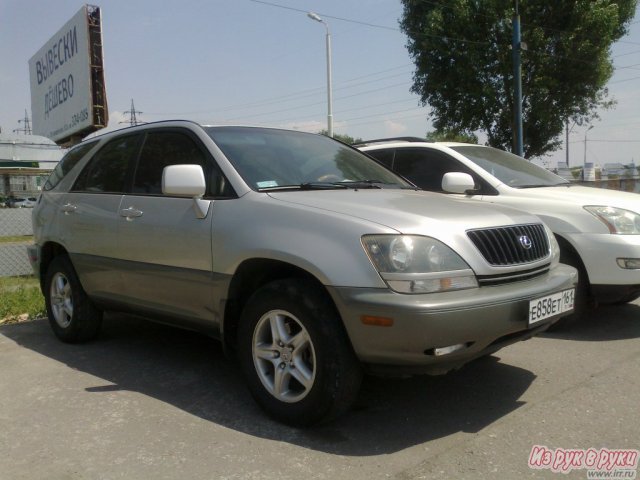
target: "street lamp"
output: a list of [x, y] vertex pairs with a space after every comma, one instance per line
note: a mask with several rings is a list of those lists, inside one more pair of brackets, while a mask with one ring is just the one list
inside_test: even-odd
[[584, 156], [583, 167], [586, 166], [587, 145], [587, 132], [591, 130], [591, 129], [595, 127], [592, 125], [585, 131], [584, 142]]
[[331, 60], [331, 38], [328, 24], [318, 15], [313, 12], [308, 12], [307, 16], [313, 20], [322, 23], [326, 29], [326, 51], [327, 73], [327, 99], [328, 103], [327, 110], [327, 128], [329, 137], [333, 137], [333, 126], [332, 103], [332, 83]]

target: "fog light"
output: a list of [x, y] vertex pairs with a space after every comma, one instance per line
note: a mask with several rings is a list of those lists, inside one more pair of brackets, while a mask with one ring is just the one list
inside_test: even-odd
[[435, 356], [442, 356], [450, 354], [463, 349], [466, 348], [467, 344], [465, 343], [461, 343], [463, 344], [458, 344], [445, 347], [436, 348], [432, 349], [432, 354]]
[[619, 258], [618, 257], [617, 262], [620, 268], [627, 269], [640, 269], [640, 259], [636, 258]]

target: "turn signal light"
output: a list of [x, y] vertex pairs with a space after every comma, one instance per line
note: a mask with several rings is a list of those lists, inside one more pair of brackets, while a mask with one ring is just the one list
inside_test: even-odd
[[361, 318], [361, 322], [365, 325], [373, 326], [390, 327], [394, 325], [394, 320], [390, 318], [386, 317], [382, 317], [366, 315], [362, 315]]

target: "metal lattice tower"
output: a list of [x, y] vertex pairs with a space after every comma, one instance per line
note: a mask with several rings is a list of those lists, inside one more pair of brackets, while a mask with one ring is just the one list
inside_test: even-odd
[[143, 112], [135, 110], [134, 101], [135, 100], [131, 99], [131, 107], [129, 111], [122, 112], [125, 114], [129, 114], [130, 118], [128, 122], [119, 122], [122, 123], [129, 123], [130, 126], [133, 126], [138, 125], [137, 114], [142, 114]]
[[14, 129], [13, 132], [16, 133], [22, 133], [26, 135], [31, 135], [32, 133], [31, 125], [30, 124], [30, 120], [27, 113], [27, 111], [25, 108], [25, 115], [23, 119], [18, 120], [19, 125], [20, 124], [24, 124], [22, 128]]

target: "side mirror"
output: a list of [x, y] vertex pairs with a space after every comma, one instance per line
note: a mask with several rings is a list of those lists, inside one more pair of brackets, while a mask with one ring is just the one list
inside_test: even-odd
[[183, 197], [189, 197], [193, 198], [194, 208], [197, 218], [201, 219], [206, 218], [210, 207], [211, 201], [202, 199], [206, 191], [206, 183], [203, 170], [200, 165], [186, 164], [168, 166], [164, 168], [162, 179], [162, 194]]
[[475, 183], [470, 174], [459, 172], [449, 172], [444, 175], [442, 181], [442, 189], [446, 192], [460, 194], [473, 194], [475, 189]]
[[162, 194], [185, 197], [201, 197], [205, 194], [206, 188], [206, 184], [203, 170], [200, 165], [184, 165], [173, 165], [165, 167], [163, 171], [162, 184]]

